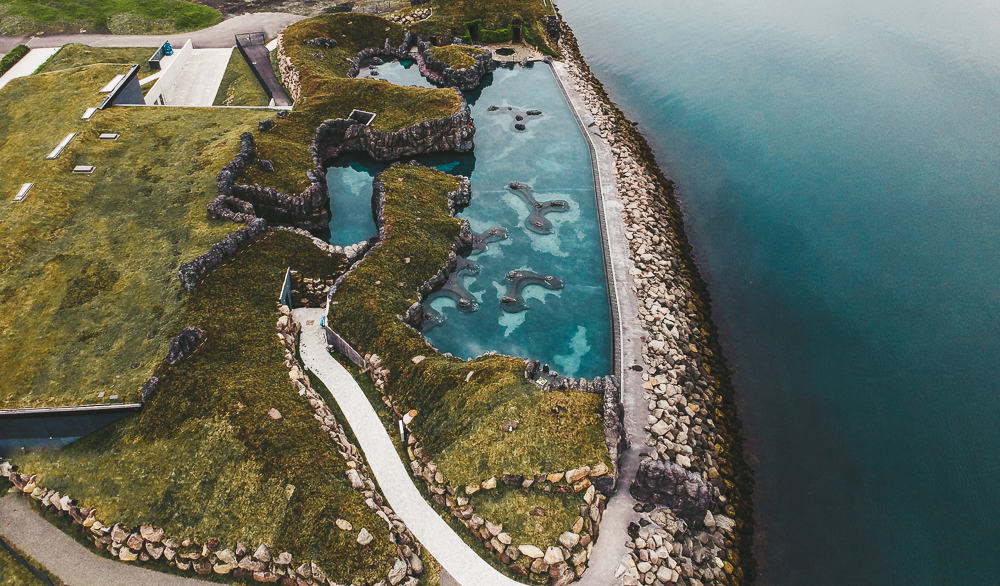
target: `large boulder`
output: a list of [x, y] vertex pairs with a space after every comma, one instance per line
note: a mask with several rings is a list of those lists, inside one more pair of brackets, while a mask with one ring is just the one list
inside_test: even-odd
[[691, 524], [701, 523], [712, 502], [713, 494], [713, 487], [699, 475], [695, 474], [672, 462], [661, 460], [645, 460], [640, 463], [639, 469], [630, 487], [630, 492], [635, 499], [643, 502], [652, 503], [670, 508], [676, 515]]
[[204, 332], [200, 329], [196, 327], [186, 327], [179, 334], [172, 339], [169, 346], [166, 360], [168, 364], [173, 365], [177, 364], [181, 359], [193, 350], [204, 336]]

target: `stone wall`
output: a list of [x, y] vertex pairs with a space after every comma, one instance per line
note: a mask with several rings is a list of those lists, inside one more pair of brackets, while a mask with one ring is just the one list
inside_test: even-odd
[[241, 147], [235, 158], [221, 170], [217, 177], [219, 194], [208, 206], [209, 215], [214, 218], [225, 218], [240, 222], [250, 222], [257, 218], [265, 218], [271, 223], [287, 225], [315, 232], [327, 231], [329, 223], [329, 195], [326, 183], [325, 166], [344, 152], [363, 152], [377, 160], [385, 161], [438, 152], [468, 152], [472, 150], [475, 130], [469, 107], [463, 100], [461, 108], [454, 114], [439, 119], [423, 121], [395, 132], [380, 131], [350, 119], [331, 119], [319, 124], [310, 147], [315, 167], [307, 172], [310, 184], [301, 194], [293, 195], [257, 184], [247, 185], [236, 182], [246, 168], [256, 160], [256, 150], [253, 135], [248, 133], [241, 134]]
[[287, 55], [284, 48], [283, 39], [283, 34], [277, 36], [277, 49], [279, 72], [279, 76], [282, 84], [296, 103], [300, 100], [301, 89], [300, 76], [291, 60]]
[[[457, 486], [450, 484], [433, 461], [425, 455], [421, 443], [406, 423], [407, 453], [414, 478], [425, 483], [431, 498], [458, 519], [503, 563], [515, 572], [536, 582], [564, 586], [584, 574], [597, 537], [608, 497], [596, 489], [612, 473], [604, 463], [563, 471], [537, 474], [533, 476], [504, 475], [500, 478], [492, 477], [473, 485]], [[501, 484], [518, 489], [562, 493], [582, 493], [585, 504], [580, 507], [580, 515], [572, 526], [562, 533], [557, 544], [514, 544], [512, 536], [504, 531], [502, 524], [493, 523], [476, 512], [468, 497], [480, 491], [497, 489]], [[404, 421], [405, 409], [394, 403], [388, 391], [387, 380], [388, 370], [383, 367], [381, 358], [374, 354], [366, 354], [367, 372], [396, 421]]]
[[211, 247], [209, 251], [187, 263], [182, 264], [178, 269], [178, 275], [181, 283], [185, 290], [189, 292], [193, 291], [198, 282], [212, 269], [233, 257], [241, 250], [266, 231], [267, 223], [262, 219], [254, 219], [247, 227], [236, 231]]
[[[476, 64], [471, 67], [463, 69], [454, 69], [433, 57], [429, 51], [431, 45], [427, 42], [421, 42], [417, 44], [419, 56], [418, 62], [422, 73], [429, 79], [441, 85], [458, 88], [464, 91], [474, 90], [480, 86], [483, 80], [494, 68], [494, 62], [492, 52], [488, 49], [480, 47], [485, 53], [474, 57]], [[427, 74], [432, 72], [433, 76]]]

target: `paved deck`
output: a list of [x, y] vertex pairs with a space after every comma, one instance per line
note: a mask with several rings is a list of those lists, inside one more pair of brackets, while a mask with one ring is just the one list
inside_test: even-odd
[[206, 49], [196, 48], [191, 49], [192, 53], [184, 62], [174, 84], [169, 89], [169, 105], [178, 106], [212, 106], [234, 49], [230, 48], [210, 48]]
[[269, 95], [273, 100], [275, 106], [290, 106], [294, 103], [279, 81], [270, 60], [270, 50], [264, 45], [241, 44], [244, 56]]
[[350, 425], [367, 460], [369, 466], [390, 505], [424, 547], [458, 583], [467, 586], [513, 586], [519, 584], [499, 572], [472, 550], [430, 506], [414, 484], [408, 468], [404, 466], [380, 419], [363, 391], [348, 371], [330, 355], [326, 348], [326, 334], [319, 324], [324, 313], [324, 309], [302, 308], [293, 310], [294, 319], [302, 326], [299, 348], [304, 366], [318, 376], [330, 391]]
[[216, 585], [216, 583], [158, 572], [135, 565], [104, 558], [82, 545], [47, 521], [29, 507], [25, 497], [15, 494], [8, 494], [0, 499], [0, 533], [13, 545], [30, 556], [69, 586], [181, 586]]
[[554, 61], [551, 68], [585, 136], [591, 151], [602, 234], [614, 325], [615, 351], [615, 371], [621, 382], [621, 398], [624, 409], [624, 430], [630, 447], [621, 454], [617, 492], [608, 502], [587, 571], [577, 584], [584, 586], [605, 586], [619, 582], [614, 576], [620, 561], [630, 553], [626, 545], [628, 524], [637, 516], [632, 507], [636, 504], [628, 489], [638, 469], [640, 450], [645, 446], [647, 407], [643, 396], [641, 372], [632, 370], [632, 365], [642, 365], [642, 338], [645, 334], [638, 316], [638, 300], [634, 290], [630, 271], [633, 267], [628, 248], [623, 217], [623, 204], [619, 198], [614, 170], [614, 158], [609, 144], [599, 134], [592, 115], [575, 88], [575, 80], [567, 73], [564, 63]]
[[32, 74], [59, 49], [57, 48], [42, 48], [40, 49], [32, 49], [26, 54], [10, 69], [0, 77], [0, 88], [2, 88], [14, 79]]

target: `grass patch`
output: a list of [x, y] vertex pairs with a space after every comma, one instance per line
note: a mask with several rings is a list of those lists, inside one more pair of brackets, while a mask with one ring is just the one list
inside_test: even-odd
[[143, 47], [94, 47], [78, 44], [66, 44], [39, 69], [38, 73], [51, 72], [99, 63], [112, 63], [117, 64], [140, 65], [138, 77], [144, 77], [154, 73], [149, 66], [148, 61], [155, 51], [155, 48]]
[[20, 44], [12, 49], [0, 59], [0, 75], [2, 75], [10, 69], [31, 50], [26, 45]]
[[434, 46], [430, 47], [429, 52], [432, 57], [445, 64], [446, 66], [456, 70], [467, 69], [474, 66], [476, 62], [475, 57], [481, 55], [485, 54], [485, 51], [476, 47], [461, 45], [448, 45], [446, 46]]
[[[457, 179], [433, 169], [415, 166], [396, 166], [381, 175], [387, 187], [385, 239], [338, 287], [330, 313], [330, 325], [362, 352], [374, 352], [383, 357], [390, 372], [390, 391], [401, 410], [417, 409], [419, 413], [413, 425], [427, 453], [438, 464], [446, 478], [455, 485], [472, 484], [503, 473], [528, 475], [564, 470], [603, 462], [611, 466], [604, 443], [600, 396], [574, 391], [545, 392], [524, 379], [522, 360], [501, 356], [489, 356], [469, 361], [441, 356], [419, 335], [398, 319], [415, 300], [417, 288], [444, 265], [461, 222], [449, 215], [446, 193], [457, 188]], [[500, 424], [509, 418], [520, 421], [516, 432], [503, 432]], [[421, 354], [428, 358], [414, 365], [410, 358]]]
[[214, 106], [267, 106], [271, 99], [243, 56], [238, 50], [234, 48], [214, 101]]
[[44, 2], [36, 0], [0, 0], [0, 34], [11, 35], [34, 34], [40, 32], [78, 32], [81, 28], [93, 33], [109, 32], [116, 34], [158, 34], [196, 30], [213, 25], [221, 21], [222, 14], [214, 8], [180, 0], [51, 0]]
[[[141, 413], [90, 435], [60, 451], [30, 454], [14, 459], [25, 470], [38, 471], [40, 484], [72, 495], [85, 505], [98, 508], [100, 518], [133, 525], [145, 521], [161, 525], [173, 536], [216, 537], [232, 547], [238, 539], [248, 544], [267, 543], [274, 549], [291, 551], [297, 560], [314, 559], [335, 582], [373, 582], [385, 577], [395, 553], [385, 523], [365, 506], [363, 494], [351, 488], [345, 476], [346, 464], [312, 416], [312, 410], [289, 383], [281, 346], [275, 335], [275, 297], [286, 267], [290, 265], [310, 276], [328, 278], [343, 268], [343, 258], [323, 254], [306, 238], [286, 232], [270, 233], [232, 261], [210, 273], [185, 302], [181, 322], [204, 329], [207, 340], [196, 353], [162, 373], [160, 389]], [[371, 549], [360, 551], [354, 539], [362, 526], [377, 537]], [[332, 522], [339, 517], [352, 522], [355, 532], [341, 532]], [[272, 421], [266, 412], [278, 408], [283, 419]]]
[[326, 119], [348, 117], [354, 108], [378, 113], [372, 128], [389, 131], [399, 130], [427, 119], [433, 119], [451, 115], [459, 109], [461, 102], [456, 92], [448, 90], [401, 87], [382, 80], [333, 78], [324, 83], [324, 93], [301, 98], [286, 118], [276, 120], [276, 127], [265, 133], [255, 133], [258, 157], [273, 160], [276, 170], [272, 173], [265, 172], [256, 167], [248, 167], [241, 180], [277, 188], [292, 194], [298, 193], [310, 185], [305, 172], [314, 168], [310, 146], [318, 126]]
[[552, 7], [541, 0], [432, 0], [429, 4], [433, 9], [433, 17], [425, 22], [416, 23], [413, 27], [415, 31], [436, 35], [448, 35], [471, 40], [466, 23], [477, 22], [480, 32], [480, 42], [487, 43], [508, 42], [512, 37], [512, 26], [517, 18], [521, 20], [524, 41], [535, 46], [544, 53], [549, 54], [555, 53], [546, 43], [543, 21], [545, 17], [554, 14]]
[[[487, 550], [481, 539], [473, 534], [460, 520], [455, 517], [443, 506], [434, 501], [424, 481], [414, 478], [414, 484], [427, 502], [445, 521], [458, 536], [483, 559], [500, 572], [516, 580], [522, 578], [501, 562], [492, 551]], [[401, 460], [408, 467], [408, 455], [399, 438], [398, 425], [384, 403], [380, 394], [367, 374], [362, 372], [345, 358], [335, 352], [334, 356], [348, 369], [368, 398], [383, 424]], [[426, 575], [429, 584], [435, 584]], [[426, 549], [423, 556], [430, 557]], [[423, 557], [426, 568], [427, 559]], [[504, 522], [501, 518], [495, 522]]]
[[[179, 315], [183, 299], [176, 278], [176, 266], [197, 256], [238, 227], [230, 222], [207, 222], [205, 206], [216, 194], [215, 174], [237, 152], [239, 135], [268, 113], [249, 116], [247, 111], [170, 108], [114, 108], [97, 113], [89, 123], [79, 120], [85, 106], [97, 106], [104, 96], [97, 91], [126, 66], [93, 65], [16, 79], [0, 91], [0, 169], [0, 219], [0, 365], [0, 408], [55, 406], [104, 402], [97, 393], [118, 394], [122, 401], [138, 400], [139, 388], [163, 359], [170, 339], [185, 326]], [[70, 131], [78, 134], [58, 159], [46, 162], [45, 155]], [[11, 198], [22, 182], [36, 182], [25, 201], [14, 204]], [[77, 163], [97, 166], [93, 175], [75, 175], [69, 172]], [[117, 141], [98, 141], [99, 132], [122, 133]], [[46, 108], [36, 108], [38, 95], [46, 96]]]
[[495, 522], [502, 520], [505, 531], [510, 534], [515, 545], [532, 544], [544, 549], [549, 546], [558, 544], [558, 538], [561, 533], [570, 531], [579, 516], [579, 507], [586, 505], [581, 493], [549, 493], [533, 490], [516, 490], [500, 485], [497, 489], [478, 492], [470, 497], [470, 502], [481, 516]]

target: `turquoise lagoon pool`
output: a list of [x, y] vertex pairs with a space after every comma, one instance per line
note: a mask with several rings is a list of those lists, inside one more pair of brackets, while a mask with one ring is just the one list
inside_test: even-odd
[[[483, 251], [474, 251], [469, 258], [479, 269], [463, 272], [460, 281], [475, 300], [474, 311], [460, 310], [455, 300], [442, 293], [431, 294], [427, 305], [441, 317], [440, 324], [424, 327], [424, 335], [438, 350], [468, 359], [490, 351], [540, 360], [565, 376], [592, 377], [610, 374], [612, 346], [610, 316], [603, 255], [589, 148], [549, 66], [539, 64], [533, 67], [495, 70], [490, 84], [479, 92], [467, 95], [477, 127], [475, 155], [453, 155], [419, 158], [419, 162], [471, 177], [472, 202], [458, 217], [468, 220], [474, 233], [484, 233], [495, 227], [507, 233], [505, 240], [491, 239]], [[372, 177], [385, 166], [360, 157], [343, 159], [327, 171], [331, 195], [331, 243], [348, 245], [376, 234], [370, 206]], [[508, 290], [507, 272], [517, 270], [555, 277], [563, 284], [558, 290], [532, 284], [523, 288], [523, 306], [507, 302], [508, 312], [501, 303]], [[533, 202], [544, 203], [558, 200], [565, 203], [542, 215], [542, 226], [529, 227]], [[394, 81], [414, 70], [393, 63], [378, 66], [381, 78]], [[525, 189], [510, 189], [511, 182], [521, 183]]]

